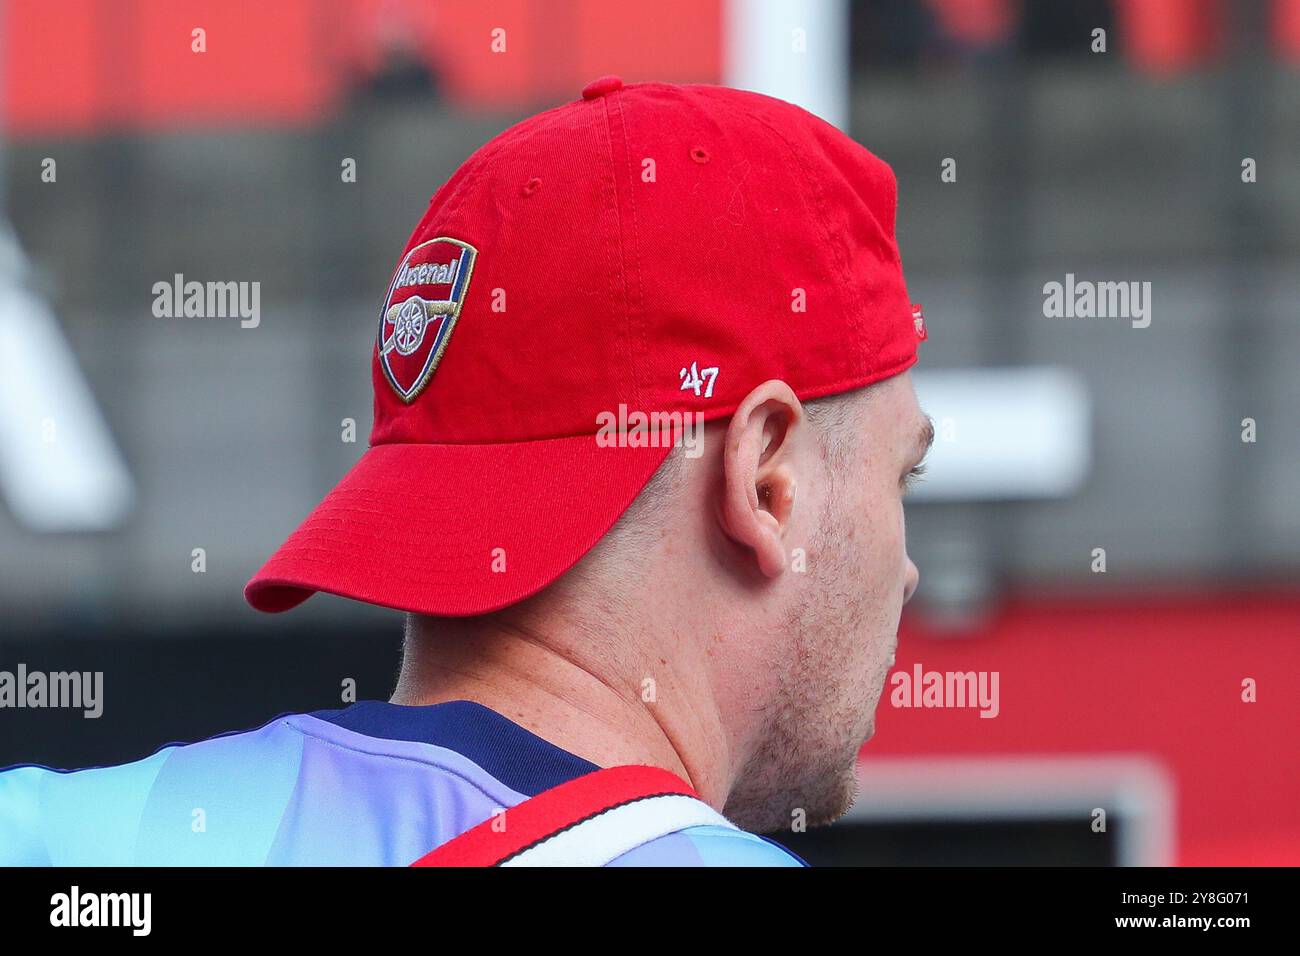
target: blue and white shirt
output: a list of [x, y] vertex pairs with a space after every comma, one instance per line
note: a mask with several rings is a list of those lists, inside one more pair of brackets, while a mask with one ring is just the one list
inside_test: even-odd
[[[147, 758], [119, 766], [67, 771], [24, 765], [0, 771], [0, 865], [118, 866], [123, 865], [382, 865], [405, 866], [464, 831], [544, 790], [597, 769], [595, 765], [551, 744], [485, 706], [467, 700], [415, 707], [368, 700], [340, 710], [281, 716], [256, 729], [219, 736], [196, 743], [166, 746]], [[802, 861], [774, 843], [736, 828], [696, 824], [651, 840], [613, 859], [613, 866], [801, 866]]]

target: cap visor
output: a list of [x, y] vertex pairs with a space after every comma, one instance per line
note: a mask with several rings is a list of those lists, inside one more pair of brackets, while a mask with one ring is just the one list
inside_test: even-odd
[[668, 455], [672, 447], [601, 447], [593, 434], [555, 439], [496, 445], [387, 444], [371, 447], [244, 588], [246, 600], [256, 609], [273, 613], [293, 608], [319, 590], [376, 605], [433, 615], [462, 616], [490, 612], [528, 597], [557, 579], [596, 544], [628, 507]]

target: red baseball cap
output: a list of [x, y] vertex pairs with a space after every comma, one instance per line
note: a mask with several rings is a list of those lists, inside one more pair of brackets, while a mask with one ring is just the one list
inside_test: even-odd
[[865, 387], [912, 366], [925, 327], [909, 302], [895, 238], [896, 181], [887, 165], [838, 130], [794, 105], [757, 94], [703, 85], [633, 84], [606, 76], [587, 86], [581, 99], [529, 118], [479, 148], [435, 195], [404, 249], [381, 306], [372, 360], [375, 403], [370, 448], [246, 586], [245, 597], [259, 611], [283, 611], [321, 590], [378, 605], [435, 615], [482, 614], [525, 599], [555, 580], [600, 541], [672, 450], [669, 440], [598, 441], [602, 425], [621, 412], [729, 417], [747, 393], [765, 380], [782, 379], [804, 400]]

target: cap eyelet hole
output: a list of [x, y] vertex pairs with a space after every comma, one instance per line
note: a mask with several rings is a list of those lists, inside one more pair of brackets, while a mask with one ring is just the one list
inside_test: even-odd
[[534, 194], [541, 185], [541, 180], [538, 178], [532, 178], [522, 187], [522, 194], [524, 197], [528, 197]]
[[708, 152], [701, 146], [695, 146], [690, 151], [690, 155], [693, 161], [699, 164], [705, 164], [709, 162], [710, 156]]

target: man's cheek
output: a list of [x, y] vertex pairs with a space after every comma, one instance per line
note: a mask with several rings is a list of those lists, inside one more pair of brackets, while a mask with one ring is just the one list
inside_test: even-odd
[[902, 522], [900, 509], [886, 505], [878, 512], [879, 518], [869, 523], [864, 534], [866, 548], [864, 565], [870, 568], [875, 581], [873, 591], [879, 598], [896, 589], [898, 580], [906, 567], [905, 531]]

